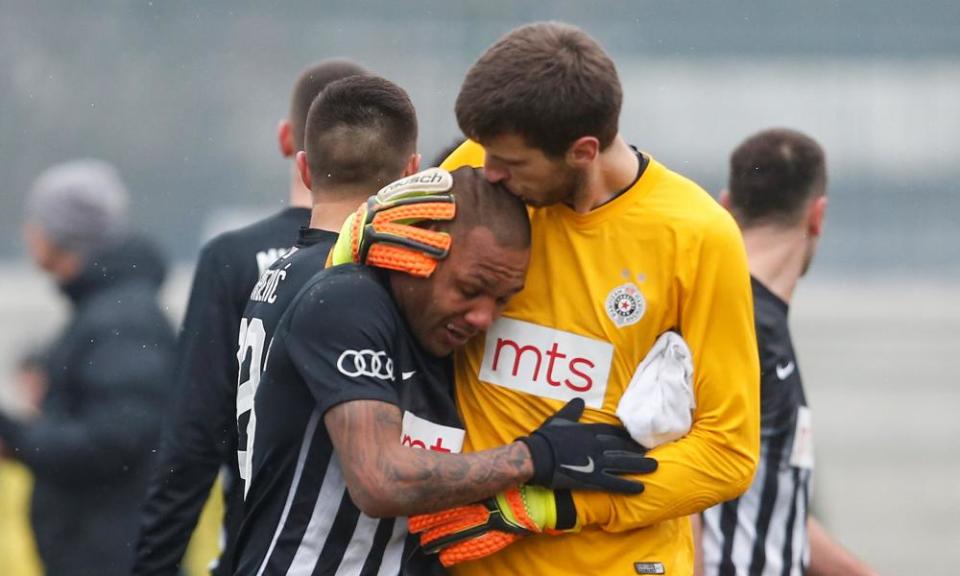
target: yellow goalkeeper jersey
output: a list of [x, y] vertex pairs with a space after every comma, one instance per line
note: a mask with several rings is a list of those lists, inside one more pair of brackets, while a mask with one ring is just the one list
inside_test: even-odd
[[[457, 402], [467, 430], [465, 452], [501, 446], [531, 431], [569, 399], [581, 396], [588, 407], [582, 421], [617, 423], [616, 407], [635, 371], [661, 333], [673, 329], [680, 332], [693, 353], [695, 407], [692, 429], [685, 437], [652, 450], [660, 469], [641, 478], [647, 488], [642, 494], [630, 496], [593, 492], [573, 493], [582, 530], [572, 535], [527, 537], [493, 556], [454, 567], [457, 575], [520, 574], [693, 574], [693, 544], [688, 515], [740, 494], [750, 485], [759, 452], [759, 371], [748, 267], [741, 236], [731, 216], [697, 185], [651, 159], [640, 179], [622, 195], [584, 215], [562, 205], [531, 209], [532, 257], [524, 291], [512, 299], [503, 315], [485, 335], [475, 339], [456, 355]], [[466, 142], [444, 162], [444, 168], [483, 164], [483, 151], [476, 143]]]

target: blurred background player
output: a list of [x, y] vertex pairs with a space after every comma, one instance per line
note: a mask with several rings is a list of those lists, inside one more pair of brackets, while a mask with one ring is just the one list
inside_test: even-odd
[[293, 158], [303, 147], [304, 127], [309, 107], [317, 95], [332, 81], [368, 72], [350, 60], [329, 59], [302, 72], [292, 92], [289, 117], [278, 125], [278, 138], [281, 154], [290, 159], [289, 207], [250, 226], [224, 234], [210, 241], [201, 252], [180, 337], [177, 382], [178, 403], [166, 431], [159, 464], [152, 478], [148, 498], [143, 508], [134, 575], [176, 575], [188, 542], [219, 471], [223, 469], [225, 512], [221, 559], [213, 574], [231, 574], [231, 567], [222, 561], [232, 557], [232, 548], [242, 515], [242, 484], [238, 477], [237, 458], [236, 398], [238, 377], [237, 333], [248, 298], [261, 273], [296, 241], [298, 229], [310, 221], [311, 192], [301, 181]]
[[0, 413], [0, 442], [6, 445], [7, 456], [21, 460], [35, 477], [30, 516], [39, 554], [48, 575], [121, 575], [129, 573], [140, 503], [144, 494], [168, 399], [175, 344], [172, 329], [156, 298], [167, 268], [151, 243], [130, 233], [128, 225], [128, 193], [113, 167], [97, 160], [81, 160], [51, 167], [36, 180], [27, 200], [25, 239], [34, 263], [54, 280], [72, 305], [70, 322], [48, 350], [43, 371], [46, 381], [36, 416], [22, 421]]
[[[761, 371], [761, 459], [751, 488], [740, 497], [704, 511], [698, 551], [703, 563], [697, 573], [711, 576], [805, 574], [817, 576], [838, 575], [871, 575], [875, 573], [834, 541], [809, 512], [814, 464], [811, 419], [788, 326], [789, 305], [799, 279], [808, 271], [822, 234], [827, 204], [827, 179], [824, 153], [819, 144], [803, 133], [785, 129], [768, 129], [752, 136], [737, 147], [730, 158], [729, 188], [721, 194], [720, 202], [730, 210], [742, 230], [750, 266]], [[695, 535], [701, 530], [697, 521]]]
[[678, 329], [693, 351], [695, 367], [693, 428], [687, 436], [650, 451], [660, 468], [642, 479], [647, 489], [637, 497], [574, 491], [573, 498], [581, 531], [576, 535], [527, 537], [489, 557], [455, 566], [455, 574], [549, 573], [554, 574], [688, 574], [693, 572], [694, 549], [687, 515], [743, 493], [753, 477], [759, 445], [759, 379], [748, 270], [742, 241], [733, 219], [701, 188], [628, 144], [618, 135], [622, 93], [616, 67], [601, 47], [581, 29], [558, 23], [536, 23], [513, 30], [489, 48], [469, 70], [457, 98], [456, 116], [463, 133], [470, 138], [443, 166], [483, 165], [486, 179], [500, 183], [532, 207], [533, 250], [526, 286], [484, 338], [474, 338], [456, 360], [457, 399], [467, 432], [466, 451], [496, 446], [534, 427], [564, 399], [583, 398], [589, 408], [585, 420], [615, 422], [618, 401], [656, 339], [667, 330]]
[[[244, 481], [245, 513], [237, 550], [237, 574], [278, 573], [277, 562], [289, 568], [295, 559], [287, 547], [298, 544], [287, 535], [288, 523], [300, 531], [305, 514], [296, 514], [302, 503], [313, 509], [315, 495], [307, 492], [292, 505], [293, 515], [282, 513], [287, 501], [286, 480], [294, 490], [292, 464], [297, 463], [296, 445], [275, 469], [257, 473], [256, 463], [287, 453], [288, 446], [273, 432], [294, 427], [297, 435], [304, 432], [296, 414], [306, 405], [301, 402], [260, 411], [259, 420], [254, 405], [269, 349], [275, 358], [282, 345], [273, 348], [275, 331], [286, 310], [308, 280], [324, 269], [329, 252], [345, 219], [372, 194], [393, 180], [416, 173], [421, 158], [416, 150], [418, 129], [415, 109], [405, 90], [382, 78], [365, 75], [333, 81], [313, 102], [306, 117], [304, 149], [295, 155], [299, 178], [311, 191], [314, 205], [308, 228], [302, 228], [294, 248], [271, 265], [251, 293], [240, 326], [240, 353], [241, 367], [236, 406], [237, 425], [240, 432], [240, 471]], [[345, 329], [341, 326], [319, 322], [310, 328], [318, 336]], [[307, 546], [322, 547], [322, 537], [300, 534]], [[316, 472], [307, 470], [303, 480], [308, 490]], [[318, 514], [334, 514], [338, 503], [328, 503], [330, 509], [318, 510]], [[269, 383], [283, 391], [291, 387], [285, 380]], [[275, 533], [284, 536], [277, 544], [271, 540]], [[307, 457], [306, 464], [320, 466]], [[293, 565], [302, 567], [302, 558]]]

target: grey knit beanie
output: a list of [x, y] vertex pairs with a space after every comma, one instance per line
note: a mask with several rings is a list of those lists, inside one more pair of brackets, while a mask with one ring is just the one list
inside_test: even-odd
[[123, 235], [127, 231], [129, 197], [126, 189], [114, 167], [100, 160], [84, 159], [67, 162], [48, 168], [35, 181], [29, 193], [26, 204], [26, 219], [40, 226], [55, 244], [68, 251], [83, 255], [96, 251]]

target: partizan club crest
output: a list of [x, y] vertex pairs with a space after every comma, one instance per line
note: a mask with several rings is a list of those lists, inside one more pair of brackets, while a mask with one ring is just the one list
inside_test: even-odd
[[613, 322], [620, 328], [634, 324], [640, 320], [644, 314], [646, 305], [644, 297], [636, 285], [632, 283], [627, 283], [613, 289], [608, 295], [605, 304], [606, 312]]

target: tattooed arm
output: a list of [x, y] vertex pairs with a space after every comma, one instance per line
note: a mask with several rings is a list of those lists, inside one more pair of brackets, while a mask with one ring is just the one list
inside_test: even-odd
[[402, 413], [397, 406], [385, 402], [370, 400], [356, 400], [337, 405], [326, 412], [324, 421], [339, 459], [351, 498], [364, 513], [373, 517], [394, 517], [425, 513], [475, 502], [527, 481], [533, 476], [533, 465], [529, 450], [521, 441], [498, 448], [469, 454], [443, 453], [400, 445]]
[[[378, 358], [386, 357], [391, 366], [401, 367], [397, 348], [400, 337], [407, 338], [391, 295], [378, 283], [370, 280], [364, 270], [347, 266], [333, 269], [309, 283], [284, 314], [291, 324], [285, 335], [279, 329], [273, 346], [281, 345], [308, 388], [322, 415], [354, 503], [369, 516], [402, 516], [476, 502], [505, 489], [522, 484], [533, 476], [533, 460], [527, 447], [521, 441], [494, 451], [464, 455], [437, 452], [401, 445], [402, 414], [397, 383], [392, 373], [382, 373], [359, 357], [361, 353], [376, 353], [377, 366], [386, 367]], [[330, 330], [318, 330], [318, 326], [337, 327]]]

